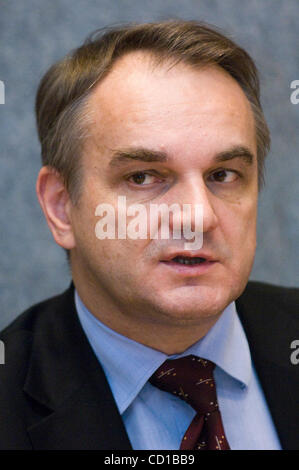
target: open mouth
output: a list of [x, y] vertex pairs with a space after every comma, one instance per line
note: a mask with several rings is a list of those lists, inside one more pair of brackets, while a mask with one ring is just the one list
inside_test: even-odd
[[169, 261], [176, 263], [184, 265], [196, 265], [201, 264], [207, 261], [206, 258], [200, 257], [177, 256], [172, 259]]
[[178, 274], [185, 276], [197, 276], [203, 274], [212, 268], [218, 261], [209, 255], [203, 256], [195, 256], [190, 253], [182, 254], [178, 253], [165, 257], [166, 258], [160, 261], [169, 269]]

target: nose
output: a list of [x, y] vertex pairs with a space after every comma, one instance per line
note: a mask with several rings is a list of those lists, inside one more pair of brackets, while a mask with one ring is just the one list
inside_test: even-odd
[[[179, 222], [181, 225], [181, 231], [183, 231], [183, 225], [188, 225], [193, 232], [197, 232], [199, 229], [198, 217], [201, 218], [200, 230], [204, 233], [212, 232], [218, 225], [218, 218], [215, 211], [214, 203], [215, 203], [213, 194], [209, 190], [204, 181], [202, 176], [196, 175], [185, 179], [185, 181], [177, 182], [172, 189], [168, 191], [168, 205], [175, 204], [179, 204], [180, 208], [179, 215]], [[178, 227], [178, 221], [175, 216], [170, 221], [170, 228], [172, 230]]]

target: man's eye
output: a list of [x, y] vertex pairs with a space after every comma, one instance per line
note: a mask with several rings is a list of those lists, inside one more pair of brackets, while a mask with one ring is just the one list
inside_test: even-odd
[[238, 177], [238, 173], [232, 170], [223, 170], [225, 169], [214, 172], [209, 178], [210, 180], [214, 182], [227, 183], [231, 183], [235, 181]]
[[148, 185], [154, 183], [157, 179], [157, 177], [153, 175], [143, 172], [138, 172], [136, 173], [135, 173], [128, 178], [129, 181], [134, 183], [135, 184], [142, 186]]

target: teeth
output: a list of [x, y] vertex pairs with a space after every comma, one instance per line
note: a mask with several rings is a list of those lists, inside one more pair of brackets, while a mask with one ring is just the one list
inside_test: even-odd
[[199, 264], [207, 260], [204, 259], [206, 258], [197, 257], [189, 258], [191, 257], [186, 257], [178, 256], [173, 259], [173, 261], [180, 263], [178, 264], [190, 265]]

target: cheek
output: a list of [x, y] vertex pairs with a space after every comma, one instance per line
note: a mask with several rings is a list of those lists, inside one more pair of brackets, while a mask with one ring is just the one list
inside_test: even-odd
[[100, 217], [96, 217], [95, 212], [96, 204], [87, 201], [83, 199], [81, 199], [78, 205], [73, 208], [72, 215], [72, 226], [76, 243], [78, 253], [83, 252], [92, 253], [97, 247], [97, 240], [96, 236], [95, 231], [96, 224]]
[[252, 252], [255, 248], [256, 242], [256, 230], [257, 208], [256, 201], [250, 200], [252, 201], [246, 201], [237, 205], [234, 205], [222, 211], [221, 220], [221, 225], [224, 236], [232, 251], [241, 258], [247, 255], [251, 256]]

